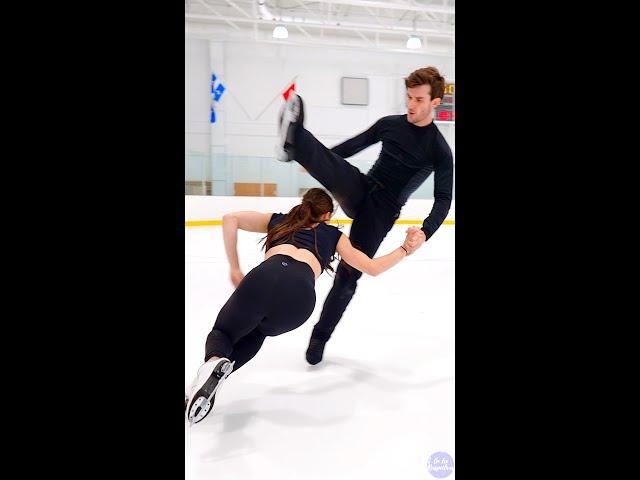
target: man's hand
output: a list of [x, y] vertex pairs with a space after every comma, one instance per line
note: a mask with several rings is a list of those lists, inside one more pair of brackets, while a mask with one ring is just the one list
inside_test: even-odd
[[235, 288], [237, 288], [240, 283], [244, 277], [244, 276], [243, 272], [239, 269], [231, 269], [230, 273], [230, 277], [231, 281]]
[[426, 236], [423, 230], [417, 227], [411, 227], [406, 230], [407, 236], [404, 245], [407, 249], [409, 254], [411, 254], [417, 250], [426, 240]]

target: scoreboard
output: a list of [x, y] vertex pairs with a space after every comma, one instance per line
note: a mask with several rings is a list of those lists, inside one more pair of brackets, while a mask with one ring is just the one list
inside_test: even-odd
[[438, 121], [455, 121], [455, 83], [445, 84], [445, 90], [443, 99], [440, 105], [435, 110], [435, 114], [434, 119]]

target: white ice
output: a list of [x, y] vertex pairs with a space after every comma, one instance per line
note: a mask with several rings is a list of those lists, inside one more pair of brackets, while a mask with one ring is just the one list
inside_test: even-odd
[[[428, 457], [435, 452], [448, 452], [455, 464], [454, 409], [454, 308], [455, 226], [445, 224], [414, 254], [378, 277], [362, 276], [355, 295], [326, 348], [323, 362], [315, 366], [307, 365], [304, 356], [311, 332], [333, 280], [326, 272], [316, 282], [317, 303], [313, 315], [302, 327], [277, 337], [268, 337], [258, 355], [230, 377], [221, 389], [211, 413], [204, 421], [189, 427], [185, 418], [185, 476], [187, 480], [294, 480], [435, 479], [428, 471]], [[218, 313], [233, 291], [223, 245], [221, 227], [187, 227], [185, 245], [186, 310], [185, 315], [185, 385], [191, 381], [203, 359], [205, 341]], [[263, 255], [258, 244], [259, 234], [239, 232], [239, 257], [245, 274], [261, 262]], [[385, 239], [378, 253], [387, 253], [401, 244], [407, 225], [396, 225]], [[445, 478], [455, 479], [455, 470]]]

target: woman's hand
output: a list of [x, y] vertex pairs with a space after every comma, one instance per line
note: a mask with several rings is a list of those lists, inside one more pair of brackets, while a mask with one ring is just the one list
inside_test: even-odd
[[230, 279], [235, 288], [237, 288], [240, 283], [244, 277], [244, 276], [243, 272], [239, 269], [231, 269], [230, 272]]
[[426, 239], [424, 232], [420, 229], [416, 227], [411, 227], [406, 230], [407, 234], [403, 246], [407, 251], [409, 256], [413, 253], [423, 244]]

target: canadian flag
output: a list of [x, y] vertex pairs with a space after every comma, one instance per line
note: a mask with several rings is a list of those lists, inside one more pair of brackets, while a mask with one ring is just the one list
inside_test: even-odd
[[289, 96], [292, 91], [295, 91], [295, 82], [292, 82], [287, 89], [283, 92], [283, 96], [285, 100], [286, 101], [287, 101]]

